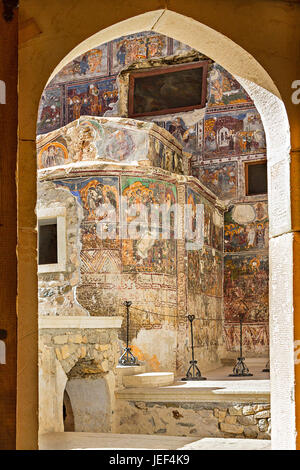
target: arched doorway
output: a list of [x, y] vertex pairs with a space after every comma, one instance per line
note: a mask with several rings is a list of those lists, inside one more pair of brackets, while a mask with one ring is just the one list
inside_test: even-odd
[[[280, 445], [293, 446], [295, 432], [294, 423], [294, 403], [292, 398], [294, 389], [293, 346], [292, 293], [292, 234], [288, 233], [290, 229], [289, 170], [289, 128], [286, 114], [283, 103], [271, 79], [256, 61], [237, 45], [218, 33], [195, 21], [169, 11], [159, 11], [153, 23], [152, 11], [149, 20], [152, 29], [176, 38], [214, 58], [222, 65], [239, 79], [254, 101], [262, 117], [267, 137], [269, 172], [269, 192], [271, 230], [270, 234], [271, 284], [270, 298], [271, 334], [271, 370], [276, 371], [271, 378], [272, 386], [273, 438], [276, 447], [276, 439], [280, 439]], [[145, 24], [141, 29], [139, 16], [129, 20], [129, 28], [131, 32], [145, 30]], [[281, 419], [285, 421], [288, 414], [288, 432], [283, 436], [281, 432]], [[108, 37], [115, 38], [114, 27], [105, 31], [105, 41]], [[80, 47], [66, 59], [66, 63], [79, 54]], [[228, 51], [223, 58], [216, 52], [216, 43], [221, 51]], [[101, 32], [96, 38], [97, 44], [101, 43]], [[126, 22], [122, 22], [121, 27], [126, 29]], [[95, 38], [89, 42], [89, 49]], [[87, 49], [84, 44], [82, 51]], [[146, 14], [141, 20], [145, 20]]]

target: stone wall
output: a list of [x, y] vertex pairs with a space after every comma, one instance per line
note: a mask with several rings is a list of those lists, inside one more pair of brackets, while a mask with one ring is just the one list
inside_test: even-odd
[[[60, 329], [41, 329], [39, 340], [39, 373], [40, 377], [39, 384], [40, 408], [40, 433], [51, 432], [63, 432], [64, 428], [63, 419], [63, 399], [65, 388], [69, 392], [75, 420], [75, 431], [111, 431], [112, 410], [114, 405], [114, 393], [116, 381], [116, 365], [121, 352], [121, 348], [116, 329], [74, 329], [70, 330]], [[76, 389], [74, 392], [74, 383], [80, 379], [96, 381], [104, 380], [107, 392], [103, 398], [107, 401], [102, 405], [107, 411], [104, 425], [103, 417], [101, 413], [90, 412], [91, 403], [82, 396], [82, 403], [81, 407], [76, 400]], [[86, 414], [90, 419], [81, 419]], [[96, 394], [93, 399], [100, 399]]]
[[[171, 370], [183, 375], [190, 358], [190, 339], [189, 324], [186, 317], [187, 313], [194, 313], [202, 322], [197, 321], [195, 332], [196, 357], [207, 370], [219, 366], [223, 347], [221, 330], [222, 322], [222, 284], [223, 206], [214, 195], [194, 178], [170, 173], [158, 168], [142, 168], [123, 166], [114, 166], [105, 162], [85, 165], [83, 161], [81, 167], [71, 165], [40, 170], [39, 208], [48, 208], [55, 205], [66, 207], [67, 244], [68, 262], [66, 272], [39, 274], [41, 314], [85, 315], [98, 316], [126, 315], [124, 300], [132, 301], [129, 340], [135, 355], [141, 360], [146, 361], [148, 370], [161, 371]], [[120, 238], [121, 223], [119, 217], [121, 195], [129, 205], [143, 203], [147, 208], [151, 204], [165, 204], [168, 208], [177, 203], [183, 208], [188, 203], [193, 211], [197, 204], [204, 205], [204, 249], [186, 251], [186, 239], [176, 239], [174, 235], [178, 221], [170, 215], [171, 227], [169, 239], [139, 239]], [[97, 210], [97, 203], [107, 197], [116, 211], [115, 236], [102, 238], [107, 222], [102, 222]], [[126, 341], [126, 323], [124, 321], [120, 337]], [[163, 221], [159, 221], [156, 228], [161, 232], [166, 229]], [[129, 222], [129, 215], [124, 217]]]
[[202, 438], [208, 437], [231, 438], [270, 439], [271, 426], [270, 405], [266, 403], [257, 403], [253, 401], [249, 403], [228, 402], [186, 403], [145, 402], [118, 400], [116, 404], [116, 414], [114, 426], [114, 432], [129, 434], [157, 434], [179, 436], [190, 436]]
[[[39, 135], [51, 131], [86, 115], [97, 116], [127, 116], [127, 87], [124, 92], [124, 82], [128, 82], [128, 72], [143, 67], [167, 66], [197, 60], [206, 60], [209, 64], [207, 83], [206, 107], [189, 112], [143, 117], [141, 126], [154, 122], [175, 137], [182, 148], [191, 158], [183, 164], [185, 174], [189, 163], [192, 174], [201, 181], [220, 198], [230, 204], [255, 206], [257, 202], [267, 203], [267, 196], [245, 197], [245, 185], [244, 162], [266, 159], [266, 145], [264, 129], [260, 116], [250, 97], [236, 79], [219, 65], [182, 43], [154, 32], [143, 32], [118, 38], [86, 52], [70, 63], [56, 75], [44, 91], [40, 104], [38, 128]], [[248, 307], [250, 311], [245, 322], [245, 351], [252, 355], [267, 355], [269, 339], [268, 327], [268, 234], [267, 204], [266, 215], [263, 221], [255, 216], [242, 227], [231, 227], [228, 232], [236, 231], [239, 247], [232, 245], [229, 253], [225, 242], [225, 278], [230, 279], [231, 285], [228, 290], [228, 283], [224, 283], [226, 323], [223, 332], [223, 339], [229, 356], [236, 353], [239, 345], [237, 318], [242, 309], [234, 300], [241, 287], [249, 298], [254, 297], [255, 301], [250, 300]], [[155, 165], [171, 171], [181, 172], [176, 152], [164, 154], [159, 150]], [[48, 156], [50, 146], [44, 147], [39, 164], [46, 160], [64, 159], [65, 141], [59, 139], [51, 143], [53, 155]], [[255, 225], [256, 236], [261, 238], [264, 231], [265, 245], [255, 245], [252, 257], [247, 256], [247, 245], [252, 236], [251, 222]], [[110, 149], [114, 148], [113, 160], [117, 158], [115, 132], [105, 138]], [[119, 132], [117, 138], [122, 140], [122, 148], [130, 149], [130, 133], [121, 137]], [[86, 156], [90, 151], [89, 135], [92, 125], [86, 133], [86, 146], [79, 151]], [[235, 277], [244, 270], [249, 271], [239, 283]], [[260, 290], [254, 294], [253, 287], [263, 280]], [[139, 154], [137, 160], [143, 161]]]

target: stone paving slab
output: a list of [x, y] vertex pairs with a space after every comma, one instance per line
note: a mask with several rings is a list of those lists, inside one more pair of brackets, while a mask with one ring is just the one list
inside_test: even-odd
[[237, 439], [207, 438], [199, 439], [186, 437], [145, 435], [98, 433], [67, 432], [65, 433], [54, 433], [44, 434], [39, 437], [39, 449], [43, 450], [132, 450], [136, 449], [143, 450], [174, 450], [178, 449], [187, 450], [271, 450], [271, 441], [254, 439]]

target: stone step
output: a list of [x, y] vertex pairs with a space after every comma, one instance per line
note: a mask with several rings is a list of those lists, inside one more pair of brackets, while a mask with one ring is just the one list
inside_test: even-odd
[[126, 376], [135, 375], [140, 373], [144, 373], [146, 368], [144, 364], [139, 364], [141, 365], [125, 366], [120, 365], [116, 367], [117, 374], [122, 377]]
[[123, 377], [123, 384], [126, 388], [153, 387], [161, 387], [173, 384], [174, 380], [174, 373], [170, 372], [151, 372], [149, 373], [142, 373], [134, 375], [128, 375]]

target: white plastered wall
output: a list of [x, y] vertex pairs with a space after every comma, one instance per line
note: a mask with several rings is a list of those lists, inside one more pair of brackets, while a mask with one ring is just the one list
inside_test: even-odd
[[84, 41], [71, 51], [57, 66], [50, 77], [48, 82], [68, 63], [81, 54], [94, 47], [123, 35], [152, 30], [178, 40], [203, 53], [214, 60], [236, 77], [252, 98], [261, 116], [265, 129], [267, 144], [269, 216], [270, 220], [270, 336], [271, 382], [272, 438], [272, 449], [295, 449], [296, 430], [295, 426], [293, 320], [293, 266], [290, 197], [290, 134], [287, 114], [279, 93], [273, 81], [264, 69], [250, 54], [228, 38], [207, 26], [187, 17], [168, 10], [156, 10], [128, 19], [103, 30]]

